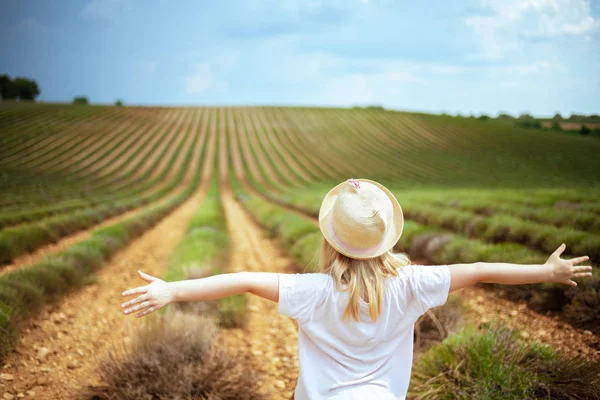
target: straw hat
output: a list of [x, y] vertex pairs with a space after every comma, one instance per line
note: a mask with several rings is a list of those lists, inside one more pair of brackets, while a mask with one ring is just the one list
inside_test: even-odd
[[403, 214], [399, 203], [392, 193], [382, 185], [371, 180], [363, 179], [350, 179], [333, 188], [324, 198], [319, 213], [319, 222], [320, 228], [325, 238], [334, 249], [350, 258], [361, 259], [375, 258], [391, 250], [398, 241], [401, 235], [403, 227]]

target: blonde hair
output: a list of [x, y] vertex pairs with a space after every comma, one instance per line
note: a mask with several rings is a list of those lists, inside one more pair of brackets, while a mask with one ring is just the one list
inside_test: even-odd
[[389, 251], [378, 257], [362, 260], [348, 257], [335, 250], [324, 237], [322, 240], [319, 263], [321, 272], [331, 275], [335, 281], [337, 290], [349, 292], [349, 300], [343, 315], [343, 319], [353, 319], [359, 322], [359, 298], [368, 302], [370, 315], [373, 321], [377, 320], [380, 315], [384, 289], [384, 282], [387, 277], [399, 275], [397, 269], [410, 264], [410, 260], [406, 254], [400, 253], [395, 254]]

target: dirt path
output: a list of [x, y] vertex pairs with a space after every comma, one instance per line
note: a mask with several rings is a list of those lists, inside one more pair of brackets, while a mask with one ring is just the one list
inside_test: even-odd
[[[39, 316], [30, 322], [15, 353], [8, 358], [2, 373], [11, 375], [13, 380], [0, 380], [0, 394], [9, 393], [15, 396], [32, 389], [37, 399], [72, 399], [80, 385], [99, 383], [94, 372], [99, 359], [110, 345], [126, 338], [131, 329], [143, 321], [133, 318], [126, 318], [121, 311], [120, 304], [122, 300], [120, 294], [125, 288], [141, 284], [134, 271], [142, 268], [147, 273], [159, 275], [168, 257], [184, 234], [190, 219], [196, 210], [206, 191], [214, 162], [215, 142], [214, 133], [209, 141], [208, 152], [203, 164], [202, 186], [200, 190], [176, 210], [118, 254], [97, 275], [97, 281], [65, 298], [55, 305], [46, 307]], [[199, 166], [195, 162], [189, 169], [191, 176]], [[201, 149], [199, 145], [194, 158], [198, 161]]]
[[600, 362], [600, 338], [591, 332], [577, 329], [555, 317], [543, 315], [529, 309], [525, 303], [516, 303], [499, 297], [493, 292], [480, 287], [470, 287], [457, 291], [461, 298], [470, 307], [465, 316], [477, 324], [487, 323], [495, 318], [505, 323], [509, 326], [523, 331], [522, 338], [529, 342], [537, 341], [552, 345], [569, 356], [583, 355], [594, 361]]
[[[297, 328], [292, 320], [279, 314], [277, 310], [277, 304], [248, 294], [249, 321], [245, 329], [235, 329], [224, 331], [225, 340], [229, 347], [245, 355], [248, 371], [257, 371], [258, 382], [261, 389], [270, 399], [291, 399], [296, 385], [299, 366], [297, 356]], [[236, 135], [229, 131], [229, 136], [221, 133], [219, 147], [219, 174], [222, 202], [226, 215], [229, 234], [232, 245], [229, 272], [248, 271], [291, 272], [289, 260], [283, 257], [271, 240], [266, 239], [260, 227], [255, 223], [235, 200], [229, 182], [228, 150], [232, 152], [231, 157], [235, 168], [243, 174], [240, 156], [237, 147]]]
[[[246, 355], [249, 371], [254, 371], [261, 389], [271, 400], [292, 399], [298, 375], [297, 342], [297, 329], [293, 320], [278, 314], [277, 304], [257, 297], [248, 295], [249, 320], [246, 329], [236, 329], [228, 331], [227, 343], [235, 350]], [[293, 272], [289, 269], [290, 261], [282, 256], [272, 241], [265, 238], [262, 231], [251, 219], [234, 199], [230, 191], [226, 188], [221, 195], [226, 214], [233, 251], [230, 264], [230, 272], [244, 271]]]

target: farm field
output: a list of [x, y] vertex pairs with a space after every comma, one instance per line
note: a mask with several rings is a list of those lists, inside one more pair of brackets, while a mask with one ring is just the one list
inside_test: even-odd
[[[445, 264], [482, 261], [540, 264], [563, 242], [568, 246], [564, 256], [589, 255], [595, 276], [574, 288], [555, 284], [509, 286], [480, 285], [451, 294], [448, 303], [421, 317], [415, 328], [415, 357], [409, 399], [434, 399], [455, 384], [464, 389], [466, 398], [579, 398], [600, 398], [600, 150], [598, 138], [519, 128], [494, 120], [483, 121], [385, 110], [272, 107], [163, 108], [0, 103], [0, 395], [46, 398], [158, 398], [177, 395], [183, 398], [291, 399], [298, 372], [296, 327], [292, 321], [278, 315], [276, 305], [251, 296], [175, 307], [148, 319], [124, 318], [120, 308], [122, 290], [138, 283], [136, 269], [170, 280], [247, 270], [298, 273], [314, 271], [321, 238], [316, 220], [322, 196], [337, 183], [351, 177], [378, 180], [393, 191], [403, 208], [406, 222], [397, 250], [408, 253], [415, 264]], [[503, 367], [490, 385], [484, 363], [495, 362]], [[167, 370], [170, 377], [139, 388]], [[449, 368], [459, 375], [444, 380]], [[184, 333], [194, 325], [194, 340]]]

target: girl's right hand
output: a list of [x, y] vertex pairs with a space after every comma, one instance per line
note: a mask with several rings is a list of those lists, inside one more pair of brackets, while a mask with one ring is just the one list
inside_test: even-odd
[[574, 266], [577, 264], [589, 260], [589, 256], [583, 256], [567, 260], [561, 259], [560, 256], [566, 248], [564, 242], [557, 250], [552, 253], [545, 264], [546, 265], [551, 268], [551, 281], [553, 282], [567, 284], [573, 286], [577, 286], [577, 283], [571, 279], [574, 278], [592, 277], [592, 266]]
[[149, 314], [160, 309], [174, 300], [174, 294], [169, 284], [162, 280], [144, 273], [138, 269], [138, 276], [150, 284], [148, 285], [127, 290], [122, 293], [123, 296], [128, 296], [136, 294], [142, 294], [134, 299], [122, 304], [125, 314], [129, 314], [133, 312], [140, 311], [136, 316], [138, 318]]

